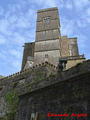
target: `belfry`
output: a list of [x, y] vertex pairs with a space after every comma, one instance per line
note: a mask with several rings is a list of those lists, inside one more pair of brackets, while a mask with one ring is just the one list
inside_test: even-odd
[[78, 47], [77, 43], [77, 39], [76, 37], [72, 38], [68, 38], [67, 36], [61, 36], [60, 27], [60, 23], [58, 9], [57, 7], [53, 7], [55, 8], [51, 8], [40, 10], [38, 10], [37, 15], [37, 20], [36, 31], [35, 42], [29, 43], [25, 43], [24, 48], [23, 60], [22, 65], [22, 70], [34, 66], [32, 65], [40, 64], [47, 61], [48, 62], [56, 66], [58, 65], [59, 61], [59, 59], [63, 59], [63, 58], [67, 59], [67, 62], [66, 69], [70, 68], [78, 63], [79, 63], [85, 60], [84, 55], [79, 55]]

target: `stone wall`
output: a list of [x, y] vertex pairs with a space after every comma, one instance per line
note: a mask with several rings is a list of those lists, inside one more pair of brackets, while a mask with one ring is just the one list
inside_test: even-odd
[[58, 29], [54, 29], [50, 30], [46, 30], [39, 32], [37, 32], [36, 36], [36, 40], [39, 41], [52, 40], [58, 39], [58, 37], [60, 33]]
[[78, 46], [77, 42], [77, 38], [76, 37], [74, 38], [69, 38], [69, 44], [70, 56], [79, 56]]
[[69, 38], [66, 36], [62, 36], [61, 39], [61, 57], [74, 56], [79, 56], [79, 54], [77, 42], [77, 38]]
[[33, 63], [35, 64], [39, 64], [46, 61], [49, 62], [54, 65], [57, 66], [59, 61], [60, 51], [58, 50], [54, 50], [50, 51], [36, 52], [35, 54], [36, 58], [35, 56], [34, 61], [38, 61], [36, 62]]
[[66, 66], [66, 69], [68, 69], [78, 64], [83, 63], [84, 60], [85, 62], [85, 58], [78, 58], [74, 59], [75, 58], [71, 59], [68, 59]]
[[62, 36], [61, 39], [61, 57], [65, 57], [70, 56], [69, 45], [69, 38], [68, 40], [67, 36]]
[[[36, 47], [35, 48], [35, 52], [51, 51], [58, 50], [60, 49], [60, 44], [59, 39], [55, 39], [57, 40], [51, 40], [38, 42], [35, 43]], [[52, 54], [51, 53], [51, 55], [52, 55]]]
[[0, 75], [0, 79], [4, 78], [4, 76]]
[[[59, 19], [58, 10], [57, 8], [50, 8], [52, 9], [47, 9], [41, 10], [37, 12], [37, 19], [36, 34], [35, 46], [34, 59], [34, 64], [39, 64], [43, 62], [48, 61], [48, 62], [57, 66], [58, 60], [58, 59], [61, 55], [60, 54], [60, 39], [61, 41], [60, 36], [61, 36], [60, 33], [60, 23]], [[48, 56], [46, 59], [45, 56]]]
[[[37, 64], [40, 64], [46, 61], [56, 66], [58, 65], [59, 59], [59, 58], [70, 57], [78, 57], [77, 60], [73, 58], [71, 62], [71, 64], [69, 60], [68, 59], [67, 69], [70, 68], [78, 63], [83, 61], [85, 59], [80, 59], [79, 54], [77, 42], [77, 38], [76, 37], [72, 38], [68, 38], [67, 36], [61, 36], [60, 29], [60, 21], [59, 19], [58, 8], [57, 7], [51, 8], [40, 10], [37, 13], [37, 20], [36, 31], [35, 42], [31, 43], [25, 43], [24, 50], [22, 66], [22, 70], [30, 67]], [[27, 57], [29, 56], [33, 57], [33, 62], [31, 61], [27, 61]]]
[[24, 48], [23, 57], [22, 62], [22, 66], [21, 70], [23, 70], [27, 61], [27, 58], [30, 57], [34, 57], [34, 49], [35, 43], [33, 42], [31, 43], [25, 43]]
[[[37, 13], [37, 26], [36, 30], [37, 32], [41, 31], [44, 32], [42, 31], [49, 30], [58, 29], [58, 27], [60, 27], [59, 17], [58, 12], [58, 8], [49, 8], [51, 9], [47, 9], [39, 10]], [[50, 18], [50, 23], [45, 25], [44, 22], [44, 18]], [[38, 34], [39, 33], [37, 33], [37, 34]]]
[[[53, 80], [49, 79], [51, 80], [53, 84], [49, 85], [50, 81], [48, 79], [46, 83], [47, 85], [47, 86], [41, 89], [40, 86], [45, 85], [45, 82], [41, 81], [43, 82], [39, 83], [36, 85], [39, 89], [24, 95], [20, 96], [20, 101], [18, 109], [16, 116], [16, 120], [30, 120], [31, 114], [34, 113], [39, 113], [40, 116], [42, 120], [44, 120], [48, 119], [52, 120], [52, 118], [48, 118], [47, 115], [47, 113], [51, 112], [52, 113], [68, 113], [70, 114], [74, 112], [75, 113], [87, 113], [88, 115], [90, 114], [90, 108], [88, 108], [90, 101], [88, 101], [88, 98], [90, 98], [89, 92], [87, 91], [90, 91], [90, 80], [89, 82], [90, 76], [90, 71], [89, 73], [80, 75], [76, 77], [73, 77], [64, 81], [60, 81], [60, 77], [58, 75], [57, 78], [53, 77]], [[90, 118], [89, 116], [87, 117], [86, 118], [82, 118], [82, 120], [89, 120]], [[56, 81], [57, 81], [57, 83], [53, 83]]]
[[[21, 119], [28, 120], [33, 112], [40, 112], [40, 115], [41, 113], [44, 120], [45, 118], [46, 112], [48, 112], [48, 110], [52, 112], [60, 112], [61, 109], [63, 112], [67, 111], [68, 108], [72, 106], [75, 107], [72, 109], [77, 110], [79, 107], [81, 111], [86, 112], [89, 114], [90, 114], [90, 102], [89, 98], [90, 98], [89, 94], [90, 90], [89, 88], [90, 84], [89, 80], [90, 78], [90, 60], [88, 60], [71, 68], [71, 69], [58, 73], [56, 67], [48, 63], [43, 63], [42, 65], [34, 66], [34, 67], [21, 72], [15, 74], [4, 78], [0, 80], [0, 96], [1, 100], [0, 105], [0, 117], [4, 117], [6, 109], [5, 95], [12, 89], [19, 95], [20, 99], [20, 101], [17, 114], [16, 115], [16, 120]], [[25, 110], [25, 112], [23, 111], [21, 110]], [[45, 112], [44, 110], [45, 108]]]

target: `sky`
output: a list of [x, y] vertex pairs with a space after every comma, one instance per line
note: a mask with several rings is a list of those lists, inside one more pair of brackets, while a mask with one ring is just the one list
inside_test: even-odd
[[86, 59], [90, 59], [90, 0], [0, 0], [0, 75], [7, 76], [20, 71], [21, 69], [22, 60], [23, 54], [23, 47], [24, 43], [35, 41], [36, 22], [37, 16], [37, 10], [42, 9], [54, 7], [58, 7], [60, 20], [61, 28], [61, 36], [66, 35], [69, 37], [77, 37], [78, 39], [79, 54], [85, 54]]

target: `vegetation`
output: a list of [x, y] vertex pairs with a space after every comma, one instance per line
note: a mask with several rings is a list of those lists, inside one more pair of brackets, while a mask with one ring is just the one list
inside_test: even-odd
[[18, 82], [15, 82], [13, 86], [14, 89], [18, 84]]
[[45, 79], [43, 75], [41, 74], [44, 74], [40, 71], [36, 71], [36, 76], [35, 81], [36, 81], [44, 80]]
[[6, 101], [7, 101], [8, 109], [9, 112], [7, 114], [7, 120], [14, 120], [14, 117], [18, 106], [19, 100], [19, 98], [17, 94], [14, 90], [12, 90], [8, 92], [5, 97]]

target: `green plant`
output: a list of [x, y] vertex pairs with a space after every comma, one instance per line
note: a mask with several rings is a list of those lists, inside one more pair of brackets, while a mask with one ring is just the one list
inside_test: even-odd
[[13, 86], [14, 89], [18, 84], [18, 82], [15, 82]]
[[8, 92], [5, 96], [5, 98], [7, 102], [9, 112], [7, 114], [7, 119], [10, 120], [14, 120], [14, 116], [16, 112], [18, 106], [19, 100], [19, 98], [17, 94], [14, 90], [12, 90]]
[[15, 113], [13, 112], [9, 112], [11, 113], [7, 113], [7, 120], [14, 120]]
[[36, 76], [35, 81], [38, 81], [46, 79], [43, 77], [43, 73], [41, 71], [37, 70], [36, 70]]
[[48, 76], [47, 75], [45, 76], [41, 70], [42, 69], [35, 69], [35, 77], [32, 82], [29, 83], [24, 85], [24, 88], [25, 92], [32, 90], [32, 87], [40, 81], [45, 80], [49, 78], [55, 77], [55, 75], [53, 73]]

